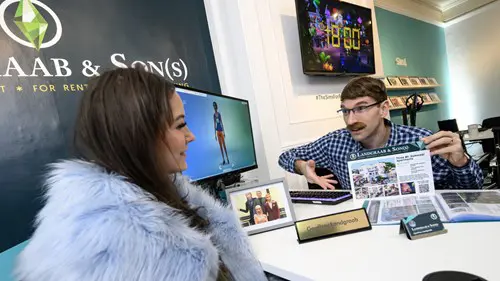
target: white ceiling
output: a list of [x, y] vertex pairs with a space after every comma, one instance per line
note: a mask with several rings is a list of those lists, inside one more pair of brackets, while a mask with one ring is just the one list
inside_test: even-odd
[[407, 1], [412, 1], [418, 4], [423, 5], [440, 12], [442, 15], [442, 21], [447, 22], [456, 18], [464, 15], [497, 0], [404, 0]]
[[406, 14], [414, 15], [420, 18], [425, 18], [436, 23], [444, 24], [465, 15], [497, 0], [374, 0], [377, 6], [390, 8], [395, 11], [403, 12]]
[[470, 0], [411, 0], [417, 2], [418, 2], [431, 8], [435, 9], [439, 11], [444, 12], [454, 7], [465, 4], [467, 2], [476, 2], [478, 1]]

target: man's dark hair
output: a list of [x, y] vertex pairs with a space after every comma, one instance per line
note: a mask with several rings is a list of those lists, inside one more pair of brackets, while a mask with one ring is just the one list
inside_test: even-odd
[[384, 84], [381, 80], [375, 78], [369, 77], [360, 77], [353, 79], [346, 85], [341, 94], [341, 101], [363, 97], [372, 97], [377, 102], [381, 102], [387, 100], [387, 95], [386, 88]]

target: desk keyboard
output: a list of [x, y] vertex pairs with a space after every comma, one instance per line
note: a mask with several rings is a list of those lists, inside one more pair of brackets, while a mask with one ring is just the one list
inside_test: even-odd
[[352, 194], [348, 191], [344, 190], [313, 190], [315, 191], [307, 190], [290, 190], [289, 192], [291, 197], [291, 201], [294, 203], [320, 204], [326, 204], [333, 205], [341, 203], [352, 198]]

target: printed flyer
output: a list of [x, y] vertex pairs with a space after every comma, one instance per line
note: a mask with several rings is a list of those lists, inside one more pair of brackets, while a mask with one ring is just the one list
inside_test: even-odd
[[434, 194], [434, 185], [431, 158], [430, 153], [426, 148], [424, 142], [416, 142], [416, 143], [387, 147], [350, 153], [348, 157], [348, 166], [353, 200], [366, 200], [403, 197], [411, 195]]

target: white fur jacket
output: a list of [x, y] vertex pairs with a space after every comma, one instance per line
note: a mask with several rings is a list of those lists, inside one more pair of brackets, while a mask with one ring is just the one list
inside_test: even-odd
[[45, 205], [38, 215], [36, 222], [37, 229], [26, 247], [18, 258], [15, 270], [16, 280], [31, 281], [160, 281], [168, 280], [179, 281], [215, 280], [219, 270], [219, 256], [230, 271], [234, 280], [267, 280], [260, 265], [253, 255], [246, 235], [241, 228], [238, 220], [233, 212], [216, 202], [210, 195], [189, 183], [185, 178], [178, 176], [176, 182], [180, 192], [192, 207], [202, 207], [199, 212], [201, 216], [209, 219], [210, 223], [208, 234], [204, 234], [189, 227], [186, 218], [167, 205], [153, 200], [150, 195], [118, 175], [106, 173], [102, 168], [91, 163], [74, 160], [53, 164], [46, 186]]

